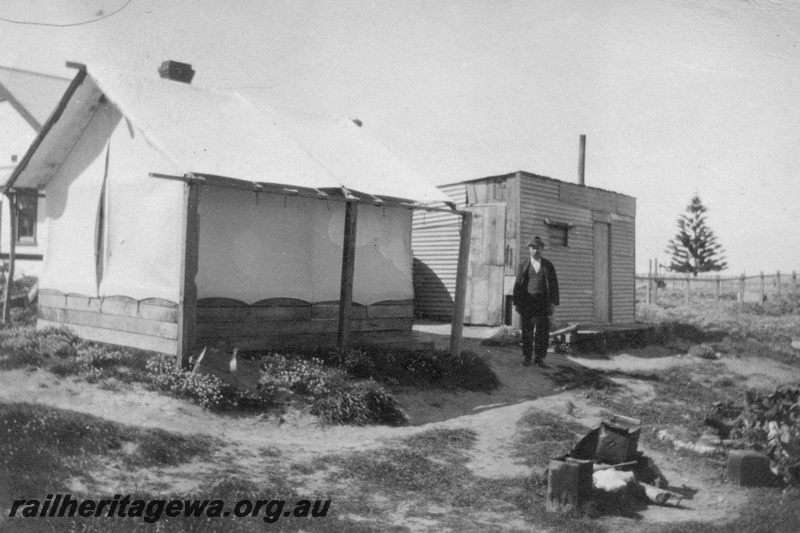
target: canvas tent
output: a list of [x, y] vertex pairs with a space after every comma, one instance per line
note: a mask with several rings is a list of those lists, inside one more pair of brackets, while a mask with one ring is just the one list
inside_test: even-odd
[[[6, 183], [20, 159], [57, 105], [71, 80], [20, 69], [0, 66], [0, 188]], [[13, 201], [4, 196], [0, 196], [0, 259], [8, 263], [13, 252], [18, 274], [36, 276], [40, 274], [47, 236], [44, 220], [46, 206], [43, 191], [35, 191], [31, 194], [12, 197]], [[17, 229], [12, 236], [12, 208]]]
[[409, 338], [413, 298], [411, 246], [411, 210], [450, 199], [369, 138], [351, 121], [302, 116], [245, 99], [239, 94], [208, 90], [172, 80], [127, 77], [121, 73], [75, 65], [79, 71], [56, 110], [9, 181], [15, 189], [46, 189], [49, 239], [40, 285], [39, 326], [67, 325], [85, 338], [181, 355], [194, 344], [247, 349], [299, 343], [327, 343], [351, 332], [355, 339]]

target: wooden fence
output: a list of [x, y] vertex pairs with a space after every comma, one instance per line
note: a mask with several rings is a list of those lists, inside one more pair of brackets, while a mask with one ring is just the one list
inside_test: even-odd
[[713, 297], [714, 307], [718, 308], [722, 300], [734, 300], [740, 308], [746, 303], [763, 303], [769, 301], [779, 301], [789, 298], [797, 298], [798, 292], [797, 272], [793, 271], [790, 275], [779, 271], [774, 274], [768, 274], [729, 276], [715, 276], [701, 275], [697, 277], [690, 275], [663, 275], [655, 273], [649, 273], [645, 275], [636, 274], [637, 295], [644, 290], [644, 303], [658, 304], [660, 292], [669, 291], [673, 298], [675, 291], [683, 292], [683, 304], [689, 308], [693, 300], [703, 299], [705, 301]]

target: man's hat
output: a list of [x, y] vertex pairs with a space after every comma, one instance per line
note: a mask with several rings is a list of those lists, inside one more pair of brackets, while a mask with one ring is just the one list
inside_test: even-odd
[[532, 240], [527, 243], [527, 247], [536, 246], [543, 248], [545, 247], [544, 243], [540, 237], [539, 236], [535, 236]]

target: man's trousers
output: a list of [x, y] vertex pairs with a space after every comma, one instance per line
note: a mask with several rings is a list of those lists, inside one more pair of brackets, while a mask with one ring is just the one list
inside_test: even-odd
[[550, 315], [536, 315], [527, 313], [521, 315], [522, 341], [523, 358], [529, 362], [534, 355], [536, 360], [542, 360], [546, 357], [549, 344]]

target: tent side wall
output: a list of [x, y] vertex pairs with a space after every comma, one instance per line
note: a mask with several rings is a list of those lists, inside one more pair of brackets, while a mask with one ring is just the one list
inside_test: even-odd
[[[442, 212], [415, 211], [413, 218], [412, 243], [414, 259], [414, 313], [418, 316], [446, 319], [451, 320], [453, 313], [459, 246], [461, 216]], [[438, 187], [454, 201], [457, 209], [462, 210], [467, 203], [466, 188], [464, 182]]]
[[[200, 195], [200, 254], [197, 280], [198, 292], [197, 345], [227, 349], [266, 349], [295, 345], [335, 345], [337, 336], [345, 203], [203, 186]], [[403, 342], [410, 340], [413, 315], [411, 268], [411, 211], [404, 208], [385, 208], [359, 204], [351, 331], [351, 343]]]
[[178, 276], [179, 224], [182, 184], [148, 178], [148, 171], [175, 172], [174, 166], [149, 145], [140, 133], [123, 119], [115, 107], [107, 103], [99, 106], [64, 163], [47, 186], [47, 220], [49, 236], [40, 286], [37, 328], [66, 326], [85, 339], [171, 354], [177, 354]]

